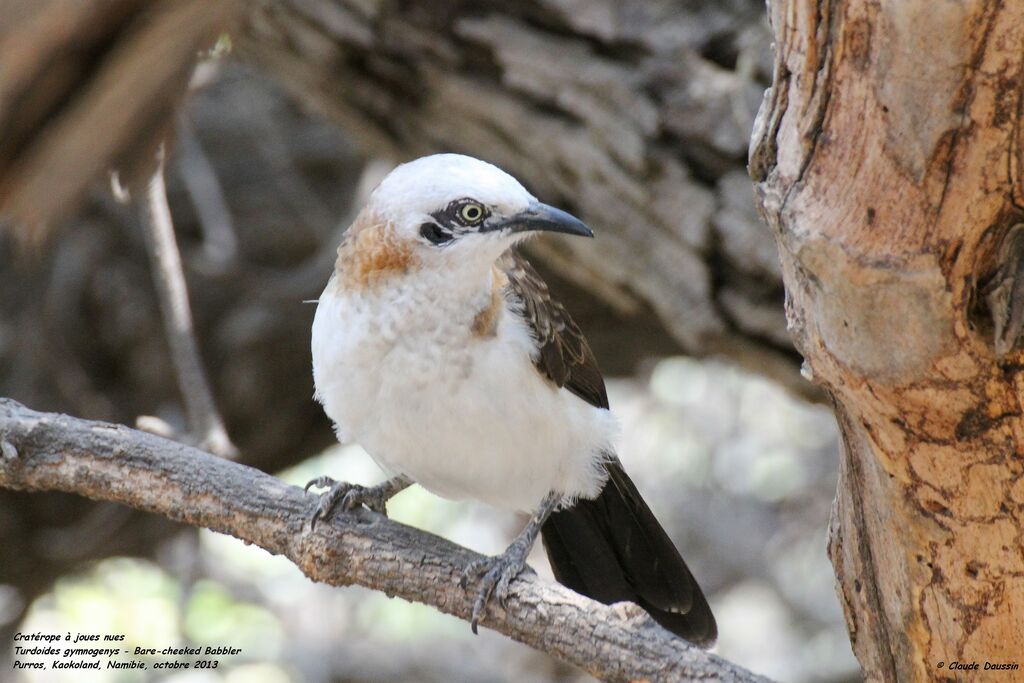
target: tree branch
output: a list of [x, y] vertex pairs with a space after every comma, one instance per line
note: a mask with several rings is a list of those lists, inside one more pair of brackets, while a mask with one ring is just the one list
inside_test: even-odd
[[202, 448], [223, 457], [237, 457], [237, 449], [232, 443], [219, 413], [199, 355], [182, 263], [175, 236], [173, 223], [166, 195], [164, 175], [164, 152], [161, 146], [156, 167], [147, 185], [146, 196], [140, 212], [154, 280], [181, 395], [186, 408], [189, 436]]
[[[269, 475], [173, 441], [119, 425], [33, 411], [10, 399], [0, 399], [0, 487], [25, 490], [59, 490], [119, 503], [186, 523], [225, 533], [289, 558], [310, 578], [334, 585], [361, 585], [393, 596], [430, 605], [466, 620], [472, 610], [473, 592], [460, 589], [457, 582], [464, 566], [479, 555], [443, 539], [364, 510], [334, 516], [311, 532], [308, 523], [315, 499]], [[531, 575], [517, 578], [507, 611], [491, 605], [483, 625], [611, 681], [646, 680], [670, 681], [715, 680], [748, 682], [768, 680], [671, 636], [633, 604], [606, 606]]]

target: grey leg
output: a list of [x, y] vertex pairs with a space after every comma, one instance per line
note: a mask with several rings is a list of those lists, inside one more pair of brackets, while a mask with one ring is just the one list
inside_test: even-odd
[[563, 497], [552, 492], [546, 496], [526, 526], [501, 555], [473, 561], [464, 569], [459, 585], [465, 589], [470, 580], [480, 578], [481, 585], [474, 603], [471, 621], [471, 629], [476, 635], [478, 623], [484, 612], [492, 594], [496, 596], [500, 605], [504, 608], [507, 603], [509, 584], [526, 566], [526, 560], [543, 525], [552, 512], [557, 508]]
[[337, 481], [325, 475], [309, 481], [305, 488], [306, 492], [312, 487], [324, 488], [329, 486], [329, 490], [321, 494], [318, 506], [311, 519], [310, 526], [314, 529], [318, 520], [327, 518], [339, 501], [343, 511], [349, 511], [361, 505], [386, 516], [386, 504], [389, 499], [413, 483], [409, 478], [402, 476], [395, 477], [375, 486], [369, 487]]

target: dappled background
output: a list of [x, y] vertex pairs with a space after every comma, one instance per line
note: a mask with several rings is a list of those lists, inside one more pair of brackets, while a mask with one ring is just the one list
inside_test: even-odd
[[[207, 374], [241, 460], [301, 484], [319, 473], [370, 484], [382, 476], [357, 446], [337, 446], [313, 395], [308, 347], [312, 305], [331, 270], [335, 247], [360, 199], [396, 161], [429, 151], [463, 151], [501, 164], [544, 200], [571, 209], [594, 227], [599, 239], [575, 244], [554, 237], [533, 245], [533, 258], [589, 337], [609, 381], [611, 403], [625, 425], [620, 457], [708, 592], [721, 629], [717, 653], [749, 668], [785, 681], [841, 681], [858, 679], [825, 553], [826, 528], [837, 475], [837, 435], [831, 414], [799, 374], [799, 360], [786, 337], [780, 277], [770, 233], [758, 220], [744, 167], [749, 129], [772, 65], [762, 2], [562, 2], [522, 2], [513, 11], [496, 5], [302, 2], [252, 3], [225, 49], [202, 64], [171, 127], [168, 191]], [[169, 681], [573, 681], [585, 675], [484, 629], [474, 638], [464, 622], [366, 590], [313, 585], [286, 561], [222, 536], [69, 496], [0, 492], [0, 628], [5, 644], [16, 630], [125, 632], [132, 646], [231, 643], [244, 651], [213, 672], [167, 675]], [[106, 181], [96, 182], [43, 242], [30, 249], [0, 239], [0, 393], [36, 408], [134, 424], [139, 415], [154, 415], [181, 431], [185, 421], [136, 210], [114, 200]], [[413, 487], [389, 505], [392, 517], [490, 554], [503, 548], [524, 520], [480, 506], [443, 501]], [[127, 670], [74, 680], [150, 681]], [[542, 551], [530, 562], [549, 576]], [[51, 680], [24, 673], [20, 681]]]

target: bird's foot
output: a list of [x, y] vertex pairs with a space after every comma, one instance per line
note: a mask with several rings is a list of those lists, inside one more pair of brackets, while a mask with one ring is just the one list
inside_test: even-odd
[[305, 487], [306, 492], [313, 487], [329, 489], [320, 495], [318, 505], [310, 521], [311, 529], [315, 528], [316, 524], [319, 520], [327, 518], [340, 502], [342, 511], [350, 511], [360, 506], [364, 506], [387, 517], [386, 502], [396, 493], [390, 481], [377, 486], [370, 487], [361, 485], [337, 481], [325, 475], [314, 479], [307, 483]]
[[507, 549], [502, 555], [478, 559], [470, 563], [463, 572], [460, 581], [460, 586], [465, 589], [471, 580], [480, 579], [481, 583], [474, 602], [471, 618], [471, 629], [475, 635], [478, 631], [478, 622], [484, 614], [487, 604], [493, 595], [504, 610], [507, 606], [510, 584], [524, 569], [528, 569], [526, 562], [533, 540], [520, 535]]

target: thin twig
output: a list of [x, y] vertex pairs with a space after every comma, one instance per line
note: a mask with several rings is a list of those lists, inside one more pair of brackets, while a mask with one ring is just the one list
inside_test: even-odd
[[154, 280], [181, 395], [186, 408], [188, 430], [192, 439], [202, 448], [223, 457], [234, 457], [238, 452], [229, 437], [216, 407], [199, 355], [181, 260], [177, 245], [165, 188], [163, 149], [158, 154], [158, 164], [148, 184], [141, 215]]
[[[309, 521], [318, 499], [252, 468], [212, 456], [182, 444], [119, 425], [33, 411], [13, 401], [0, 398], [0, 487], [24, 490], [61, 490], [100, 500], [113, 501], [178, 521], [226, 533], [290, 559], [311, 579], [339, 586], [357, 584], [408, 600], [424, 603], [468, 621], [476, 589], [464, 590], [457, 584], [465, 566], [480, 555], [429, 533], [408, 527], [365, 509], [334, 515], [311, 531]], [[709, 681], [764, 682], [768, 680], [700, 649], [666, 632], [638, 607], [627, 602], [608, 607], [527, 572], [514, 581], [506, 610], [492, 603], [480, 623], [609, 681]]]
[[178, 160], [181, 179], [195, 209], [203, 236], [203, 254], [212, 265], [221, 270], [225, 269], [237, 258], [238, 245], [232, 218], [219, 178], [183, 112], [177, 118]]

